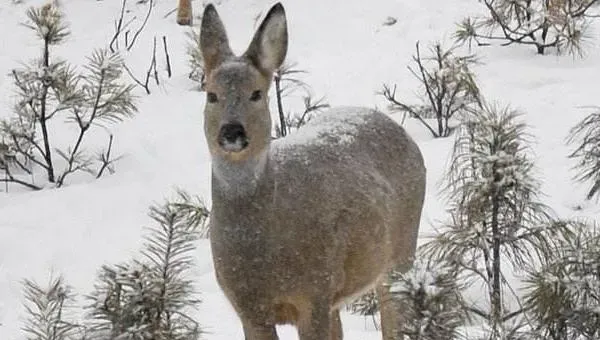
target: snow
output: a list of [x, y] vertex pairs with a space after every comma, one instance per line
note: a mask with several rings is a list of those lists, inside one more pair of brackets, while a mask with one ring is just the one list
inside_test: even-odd
[[273, 141], [273, 147], [276, 152], [284, 152], [288, 149], [300, 145], [321, 145], [330, 142], [333, 136], [340, 146], [347, 145], [353, 142], [358, 130], [359, 126], [364, 123], [367, 117], [373, 110], [357, 107], [337, 107], [317, 115], [304, 126], [284, 138]]
[[[161, 86], [151, 85], [151, 96], [138, 87], [139, 111], [136, 117], [111, 128], [115, 138], [114, 151], [124, 157], [116, 164], [116, 173], [98, 180], [73, 176], [67, 187], [33, 192], [12, 185], [8, 193], [0, 192], [0, 339], [23, 339], [20, 329], [24, 315], [21, 282], [25, 277], [43, 283], [53, 273], [62, 273], [78, 294], [84, 295], [92, 291], [95, 275], [102, 264], [126, 261], [140, 249], [144, 227], [151, 223], [147, 213], [149, 205], [175, 193], [175, 186], [201, 196], [210, 204], [210, 163], [202, 127], [203, 95], [194, 90], [196, 84], [187, 78], [189, 70], [185, 52], [187, 28], [176, 25], [174, 15], [163, 17], [173, 9], [175, 1], [157, 1], [153, 14], [134, 48], [124, 56], [135, 75], [143, 75], [149, 65], [153, 37], [167, 36], [174, 75], [169, 79], [163, 71]], [[438, 39], [449, 42], [456, 23], [468, 15], [482, 11], [480, 3], [470, 0], [378, 1], [376, 6], [357, 0], [286, 0], [284, 4], [288, 16], [290, 35], [289, 60], [308, 72], [303, 79], [318, 96], [324, 95], [332, 106], [358, 105], [386, 111], [387, 107], [382, 97], [376, 95], [383, 83], [397, 84], [397, 97], [416, 103], [417, 82], [407, 69], [417, 40], [424, 46]], [[591, 39], [587, 41], [588, 52], [583, 59], [552, 55], [538, 56], [530, 46], [474, 48], [484, 63], [474, 68], [485, 98], [496, 100], [525, 112], [524, 118], [536, 140], [533, 146], [545, 201], [561, 217], [600, 217], [600, 205], [584, 201], [586, 188], [572, 181], [571, 163], [566, 157], [569, 151], [564, 142], [570, 128], [591, 111], [581, 106], [598, 105], [596, 80], [600, 78], [600, 41]], [[66, 11], [72, 34], [64, 45], [53, 48], [53, 53], [81, 67], [95, 48], [107, 45], [113, 34], [113, 24], [120, 11], [121, 1], [97, 1], [63, 0], [60, 8]], [[15, 97], [10, 70], [39, 55], [40, 46], [33, 32], [22, 26], [27, 6], [44, 4], [46, 0], [25, 0], [20, 3], [0, 1], [0, 26], [4, 31], [0, 61], [0, 117], [10, 116]], [[196, 316], [207, 332], [206, 340], [242, 339], [241, 324], [215, 282], [208, 240], [201, 240], [196, 259], [195, 282], [203, 300]], [[421, 243], [446, 216], [445, 204], [439, 197], [439, 183], [446, 169], [452, 138], [434, 140], [418, 122], [407, 118], [404, 126], [418, 143], [425, 157], [428, 185], [421, 227]], [[265, 0], [242, 2], [222, 0], [217, 7], [227, 29], [233, 50], [238, 53], [245, 49], [253, 33], [255, 15], [266, 11], [272, 2]], [[344, 312], [342, 316], [346, 340], [375, 340], [381, 337], [369, 321]], [[147, 12], [144, 4], [128, 1], [129, 14], [138, 18], [129, 27], [134, 33]], [[89, 139], [91, 149], [101, 149], [105, 144], [105, 135], [101, 133]], [[293, 327], [281, 326], [279, 337], [283, 340], [297, 339]], [[285, 143], [302, 143], [307, 135], [291, 136]], [[157, 55], [160, 72], [165, 63], [161, 45]], [[65, 142], [64, 131], [60, 128], [54, 132], [57, 141]], [[483, 300], [484, 291], [473, 291], [471, 298]], [[195, 14], [200, 14], [202, 1], [194, 1]], [[383, 25], [389, 16], [398, 20], [394, 25]], [[321, 128], [314, 127], [309, 135], [318, 136]], [[400, 122], [403, 115], [395, 114], [393, 118]]]

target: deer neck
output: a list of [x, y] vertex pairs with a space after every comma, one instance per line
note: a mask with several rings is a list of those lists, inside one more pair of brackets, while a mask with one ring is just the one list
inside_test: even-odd
[[265, 150], [256, 156], [242, 161], [232, 161], [219, 157], [213, 158], [212, 167], [212, 191], [213, 201], [218, 200], [229, 205], [236, 203], [241, 203], [255, 200], [259, 191], [265, 187], [268, 176], [268, 146]]

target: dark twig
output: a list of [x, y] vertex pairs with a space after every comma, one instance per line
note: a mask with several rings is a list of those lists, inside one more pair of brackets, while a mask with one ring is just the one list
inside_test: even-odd
[[157, 41], [156, 36], [154, 36], [153, 41], [153, 48], [151, 66], [152, 71], [154, 75], [155, 80], [157, 85], [160, 85], [160, 83], [157, 68], [156, 55]]
[[122, 31], [123, 27], [123, 23], [126, 4], [127, 0], [123, 0], [119, 18], [116, 22], [115, 25], [115, 33], [112, 38], [109, 44], [109, 48], [112, 53], [114, 53], [118, 47], [118, 37]]
[[163, 17], [164, 18], [170, 17], [169, 16], [177, 11], [177, 8], [175, 8], [165, 14]]
[[170, 60], [170, 56], [168, 52], [167, 44], [167, 40], [166, 36], [164, 36], [162, 37], [166, 63], [167, 64], [166, 66], [168, 77], [171, 78], [172, 74], [172, 72]]
[[102, 164], [98, 172], [96, 177], [97, 179], [101, 177], [106, 169], [112, 170], [110, 168], [110, 167], [115, 161], [119, 159], [119, 158], [115, 159], [111, 159], [111, 154], [113, 142], [113, 136], [112, 133], [109, 137], [109, 141], [107, 149], [105, 152], [101, 153], [99, 159], [102, 163]]
[[414, 117], [418, 119], [432, 134], [435, 138], [439, 137], [438, 133], [422, 118], [420, 114], [416, 112], [413, 108], [397, 100], [395, 95], [396, 91], [396, 85], [394, 85], [393, 91], [389, 86], [384, 84], [383, 89], [380, 94], [384, 96], [384, 98], [394, 105], [396, 105], [400, 110], [408, 112]]
[[146, 16], [142, 24], [138, 29], [134, 35], [130, 43], [127, 47], [127, 50], [130, 51], [134, 45], [138, 37], [141, 33], [142, 31], [145, 27], [151, 14], [153, 6], [153, 0], [149, 0], [148, 10]]
[[148, 87], [148, 80], [147, 78], [145, 83], [141, 81], [137, 78], [135, 76], [132, 72], [127, 65], [124, 65], [124, 68], [128, 74], [132, 79], [135, 82], [139, 85], [145, 90], [147, 94], [150, 94], [151, 93]]
[[275, 85], [277, 105], [280, 123], [280, 132], [282, 137], [285, 137], [287, 133], [286, 123], [285, 119], [285, 115], [283, 109], [282, 99], [281, 78], [281, 73], [278, 71], [275, 75], [274, 79]]

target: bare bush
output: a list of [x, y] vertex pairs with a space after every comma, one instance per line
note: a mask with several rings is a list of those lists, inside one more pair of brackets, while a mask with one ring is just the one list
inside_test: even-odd
[[[380, 93], [388, 101], [391, 110], [403, 112], [420, 121], [431, 133], [435, 137], [446, 137], [452, 132], [452, 126], [449, 120], [463, 115], [472, 107], [480, 105], [480, 92], [475, 80], [475, 76], [470, 67], [478, 62], [474, 55], [459, 56], [454, 53], [455, 48], [444, 49], [438, 41], [431, 49], [432, 55], [427, 57], [421, 56], [419, 43], [416, 44], [416, 54], [412, 57], [416, 67], [408, 67], [410, 71], [418, 80], [422, 88], [419, 94], [424, 103], [420, 105], [408, 105], [396, 97], [396, 86], [385, 85]], [[435, 128], [426, 120], [433, 117], [437, 124]]]

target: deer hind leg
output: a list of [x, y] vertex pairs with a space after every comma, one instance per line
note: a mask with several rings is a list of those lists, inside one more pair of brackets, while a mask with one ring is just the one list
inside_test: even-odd
[[277, 335], [276, 330], [274, 325], [260, 325], [252, 323], [246, 320], [247, 321], [242, 321], [245, 338], [245, 340], [279, 340]]
[[343, 332], [340, 314], [339, 310], [336, 310], [331, 313], [331, 323], [330, 321], [331, 329], [330, 327], [331, 340], [342, 340], [343, 338]]
[[[393, 282], [392, 275], [392, 271], [390, 271], [376, 288], [376, 292], [378, 297], [380, 307], [381, 327], [383, 340], [402, 340], [404, 337], [401, 332], [404, 322], [404, 317], [400, 304], [402, 303], [395, 298], [390, 290]], [[411, 268], [412, 262], [399, 265], [395, 268], [395, 272], [405, 273]]]
[[[330, 305], [323, 301], [319, 301], [312, 305], [310, 309], [302, 311], [297, 325], [299, 337], [299, 340], [323, 340], [334, 339], [332, 336], [334, 328], [333, 322], [335, 318], [335, 313], [330, 312]], [[337, 316], [339, 320], [339, 314]]]

